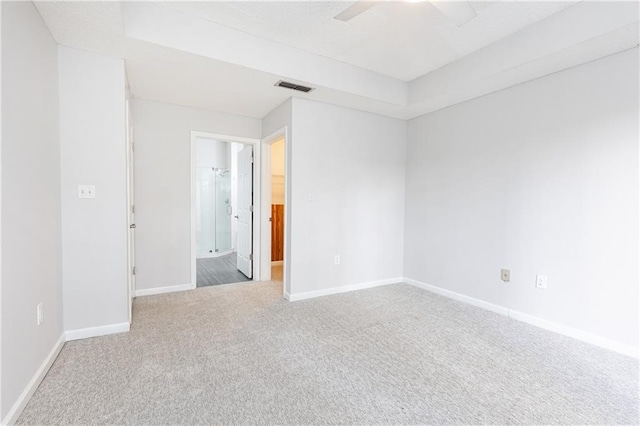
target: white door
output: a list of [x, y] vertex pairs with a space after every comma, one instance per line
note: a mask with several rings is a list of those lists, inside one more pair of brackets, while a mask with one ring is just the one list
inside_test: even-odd
[[135, 218], [134, 191], [134, 152], [133, 131], [131, 115], [129, 108], [129, 103], [127, 100], [126, 107], [126, 122], [127, 128], [126, 132], [127, 138], [127, 193], [128, 221], [128, 282], [129, 304], [129, 322], [132, 323], [132, 309], [135, 292]]
[[237, 238], [237, 269], [249, 278], [252, 278], [253, 267], [252, 254], [253, 208], [252, 204], [253, 196], [253, 147], [250, 145], [245, 145], [243, 149], [238, 152], [238, 168], [237, 207], [238, 211]]

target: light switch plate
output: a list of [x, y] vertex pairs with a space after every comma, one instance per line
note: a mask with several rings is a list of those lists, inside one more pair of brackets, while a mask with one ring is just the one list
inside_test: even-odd
[[43, 304], [42, 302], [37, 305], [37, 324], [38, 326], [41, 325], [44, 319], [43, 316]]
[[95, 185], [78, 185], [78, 198], [95, 198]]
[[501, 269], [501, 280], [505, 282], [505, 283], [510, 282], [510, 270], [508, 269]]

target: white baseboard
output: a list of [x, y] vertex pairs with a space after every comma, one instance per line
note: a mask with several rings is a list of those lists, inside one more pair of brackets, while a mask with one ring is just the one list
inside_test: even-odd
[[281, 260], [279, 261], [272, 261], [271, 264], [272, 266], [276, 266], [283, 265], [283, 261]]
[[429, 284], [405, 277], [403, 282], [424, 289], [443, 296], [491, 311], [514, 319], [519, 321], [582, 341], [635, 358], [639, 358], [639, 348], [608, 339], [577, 329], [504, 307], [496, 305], [474, 298]]
[[2, 421], [2, 425], [12, 425], [16, 422], [30, 399], [46, 375], [65, 343], [65, 334], [63, 333], [55, 344], [52, 349], [16, 401]]
[[130, 324], [127, 322], [123, 323], [118, 323], [109, 325], [86, 328], [83, 329], [71, 330], [65, 332], [65, 337], [66, 341], [70, 341], [88, 338], [101, 336], [126, 332], [130, 331]]
[[30, 399], [48, 372], [60, 352], [66, 341], [69, 341], [112, 334], [129, 331], [130, 323], [119, 323], [117, 324], [74, 330], [63, 332], [54, 346], [39, 368], [2, 421], [0, 425], [11, 425], [15, 423]]
[[402, 277], [397, 277], [382, 280], [367, 282], [320, 290], [301, 293], [293, 294], [285, 293], [285, 299], [291, 302], [335, 294], [376, 287], [391, 284], [404, 282]]
[[403, 282], [418, 287], [443, 296], [452, 299], [488, 310], [505, 316], [508, 316], [509, 309], [498, 305], [496, 305], [477, 299], [458, 293], [409, 278], [405, 277]]
[[570, 337], [616, 352], [635, 358], [639, 358], [639, 349], [632, 346], [598, 336], [584, 331], [560, 324], [545, 320], [541, 318], [513, 310], [509, 310], [509, 317], [529, 324]]
[[196, 288], [195, 284], [185, 284], [183, 285], [167, 286], [163, 287], [159, 287], [148, 289], [139, 289], [135, 290], [135, 297], [154, 295], [183, 291], [195, 289]]

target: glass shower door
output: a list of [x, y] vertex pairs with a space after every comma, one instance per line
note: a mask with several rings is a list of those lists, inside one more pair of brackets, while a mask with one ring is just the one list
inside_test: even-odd
[[232, 250], [231, 231], [231, 219], [232, 215], [231, 204], [231, 181], [229, 169], [224, 169], [205, 167], [199, 167], [196, 171], [196, 232], [197, 256], [204, 257], [211, 254]]
[[216, 251], [215, 227], [215, 173], [213, 169], [209, 167], [198, 167], [196, 171], [196, 230], [197, 256], [203, 256]]
[[232, 216], [231, 197], [231, 184], [230, 173], [228, 169], [216, 169], [215, 178], [215, 201], [216, 205], [215, 210], [215, 244], [217, 253], [231, 250], [232, 246], [231, 235], [231, 220]]

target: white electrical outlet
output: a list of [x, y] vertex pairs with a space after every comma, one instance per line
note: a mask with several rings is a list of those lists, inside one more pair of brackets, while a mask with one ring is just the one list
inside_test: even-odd
[[340, 265], [341, 260], [339, 255], [335, 255], [334, 258], [334, 265]]
[[540, 289], [545, 289], [546, 291], [547, 287], [548, 277], [544, 275], [536, 275], [536, 287]]
[[510, 270], [508, 269], [501, 269], [501, 280], [505, 282], [505, 283], [510, 282]]
[[43, 304], [42, 302], [37, 305], [37, 325], [41, 325], [44, 319], [43, 316]]

